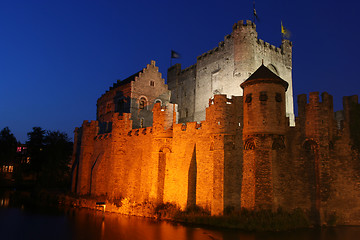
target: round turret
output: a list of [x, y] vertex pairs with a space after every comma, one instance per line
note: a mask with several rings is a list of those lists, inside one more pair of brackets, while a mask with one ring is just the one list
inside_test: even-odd
[[283, 135], [285, 133], [286, 125], [286, 118], [285, 95], [288, 85], [288, 83], [282, 79], [262, 64], [249, 78], [240, 85], [243, 89], [244, 93], [243, 96], [244, 122], [243, 133], [244, 135], [255, 134], [279, 134]]

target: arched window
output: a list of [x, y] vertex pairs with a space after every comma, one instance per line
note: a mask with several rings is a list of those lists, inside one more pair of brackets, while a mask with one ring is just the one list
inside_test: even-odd
[[244, 144], [244, 150], [254, 150], [255, 148], [255, 143], [254, 139], [250, 138], [246, 140]]
[[141, 99], [140, 97], [139, 104], [139, 109], [145, 109], [146, 103], [147, 102], [145, 98], [143, 96]]
[[245, 102], [247, 103], [251, 103], [252, 99], [252, 94], [250, 93], [251, 94], [247, 94], [246, 97]]
[[274, 139], [273, 142], [272, 146], [272, 150], [278, 150], [285, 149], [285, 144], [283, 140], [284, 139], [278, 138], [276, 139]]

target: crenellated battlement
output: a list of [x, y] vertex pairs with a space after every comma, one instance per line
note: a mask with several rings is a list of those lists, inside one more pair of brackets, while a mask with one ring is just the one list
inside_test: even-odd
[[209, 99], [209, 106], [216, 104], [231, 104], [233, 103], [233, 99], [229, 98], [228, 99], [226, 95], [214, 95], [214, 97]]
[[151, 127], [147, 127], [145, 128], [133, 129], [130, 131], [129, 131], [127, 135], [130, 136], [141, 136], [148, 135], [153, 133], [153, 128]]
[[284, 53], [281, 48], [282, 47], [277, 47], [269, 43], [264, 41], [264, 40], [258, 38], [257, 40], [257, 44], [260, 46], [265, 48], [278, 54], [284, 54]]
[[256, 29], [256, 27], [255, 23], [254, 23], [250, 20], [239, 20], [238, 22], [233, 25], [233, 30], [242, 28], [246, 27], [250, 27]]
[[88, 121], [89, 120], [84, 120], [82, 126], [83, 127], [91, 128], [94, 127], [98, 127], [99, 122], [94, 120]]
[[196, 63], [192, 65], [182, 70], [181, 69], [181, 74], [185, 73], [186, 72], [191, 71], [195, 69], [196, 69]]
[[[321, 93], [321, 95], [319, 96], [319, 92], [310, 92], [309, 95], [309, 97], [305, 94], [298, 95], [298, 104], [299, 108], [303, 107], [303, 105], [307, 104], [314, 105], [318, 105], [319, 103], [328, 104], [333, 104], [333, 99], [332, 95], [331, 95], [326, 92]], [[321, 99], [320, 97], [321, 96]]]
[[225, 48], [225, 44], [224, 42], [220, 42], [218, 46], [204, 53], [197, 57], [197, 60], [200, 60], [204, 58], [209, 55], [211, 55], [218, 52], [223, 50]]
[[112, 138], [112, 134], [110, 133], [105, 133], [103, 134], [98, 134], [98, 135], [94, 137], [94, 140], [98, 141], [103, 140], [111, 140]]

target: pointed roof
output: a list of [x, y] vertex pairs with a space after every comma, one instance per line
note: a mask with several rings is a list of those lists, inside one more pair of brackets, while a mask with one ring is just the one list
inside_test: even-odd
[[265, 66], [262, 64], [250, 77], [241, 84], [240, 83], [241, 88], [244, 88], [246, 86], [255, 84], [263, 82], [264, 83], [277, 83], [283, 85], [286, 91], [288, 87], [288, 83], [281, 78]]

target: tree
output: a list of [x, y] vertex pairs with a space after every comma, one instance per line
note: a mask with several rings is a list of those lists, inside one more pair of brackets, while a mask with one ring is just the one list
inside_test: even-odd
[[0, 166], [5, 163], [7, 164], [14, 161], [16, 157], [17, 143], [17, 141], [14, 135], [13, 135], [8, 127], [6, 127], [1, 130], [0, 135]]
[[69, 139], [66, 133], [58, 131], [46, 131], [39, 127], [34, 127], [32, 132], [27, 133], [29, 139], [27, 143], [30, 157], [30, 163], [33, 170], [36, 173], [37, 185], [41, 187], [50, 188], [64, 188], [69, 185], [70, 175], [69, 163], [71, 159], [72, 149], [72, 143]]
[[32, 132], [27, 133], [28, 137], [28, 141], [26, 143], [28, 148], [28, 152], [30, 157], [30, 165], [32, 170], [36, 172], [37, 178], [41, 169], [42, 165], [44, 161], [44, 156], [43, 152], [44, 146], [45, 130], [44, 130], [40, 127], [33, 127], [33, 128]]
[[72, 143], [69, 139], [66, 133], [61, 132], [57, 131], [48, 131], [44, 139], [44, 162], [42, 168], [42, 174], [41, 174], [43, 185], [50, 187], [67, 187], [70, 183], [70, 172], [69, 163], [71, 159], [72, 149]]

